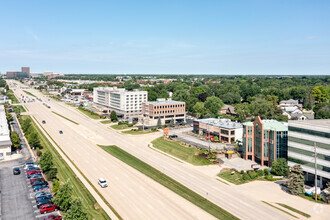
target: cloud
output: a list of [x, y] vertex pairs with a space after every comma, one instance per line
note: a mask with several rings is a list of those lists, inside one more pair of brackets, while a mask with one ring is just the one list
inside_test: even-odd
[[305, 39], [310, 40], [318, 39], [318, 37], [314, 36], [308, 36], [306, 37], [305, 38]]
[[26, 26], [25, 29], [26, 32], [31, 36], [32, 36], [35, 41], [39, 41], [39, 37], [33, 32], [31, 28]]

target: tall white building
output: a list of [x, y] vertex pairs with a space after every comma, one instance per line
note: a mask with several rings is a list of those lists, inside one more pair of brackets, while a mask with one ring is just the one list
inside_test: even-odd
[[5, 110], [3, 105], [0, 105], [0, 160], [3, 159], [9, 159], [11, 156], [11, 147], [12, 143], [11, 141], [10, 134], [7, 121], [6, 114]]
[[123, 118], [124, 120], [137, 119], [142, 115], [142, 103], [147, 102], [148, 98], [148, 91], [142, 91], [138, 90], [128, 91], [123, 88], [111, 87], [97, 87], [93, 89], [93, 99], [96, 107], [100, 108], [104, 111], [108, 112], [115, 111], [119, 117]]

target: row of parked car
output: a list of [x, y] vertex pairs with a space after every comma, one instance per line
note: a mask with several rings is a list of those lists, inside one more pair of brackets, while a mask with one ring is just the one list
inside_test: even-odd
[[[42, 172], [38, 164], [30, 161], [31, 162], [26, 162], [24, 168], [26, 170], [26, 174], [35, 194], [34, 198], [36, 203], [37, 208], [40, 210], [40, 214], [42, 214], [57, 211], [58, 209], [57, 205], [53, 203], [52, 198], [53, 200], [53, 196], [52, 194], [49, 190], [48, 182], [43, 178]], [[46, 220], [61, 220], [62, 218], [61, 216], [57, 215], [50, 215], [43, 219]], [[14, 173], [15, 175], [15, 170]]]

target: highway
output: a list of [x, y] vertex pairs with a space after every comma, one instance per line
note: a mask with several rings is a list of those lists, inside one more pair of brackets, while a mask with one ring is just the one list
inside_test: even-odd
[[[160, 136], [161, 132], [136, 136], [121, 134], [96, 120], [92, 120], [75, 109], [63, 103], [46, 98], [37, 90], [27, 89], [33, 94], [43, 99], [51, 108], [47, 108], [40, 102], [25, 103], [31, 115], [39, 121], [46, 120], [46, 124], [42, 125], [62, 149], [74, 162], [77, 166], [97, 188], [97, 178], [102, 177], [107, 179], [110, 187], [103, 189], [98, 189], [101, 193], [124, 219], [213, 219], [209, 214], [147, 177], [113, 157], [101, 149], [96, 145], [116, 145], [168, 175], [241, 219], [288, 219], [293, 218], [288, 215], [263, 203], [259, 196], [254, 197], [247, 193], [239, 187], [226, 185], [218, 181], [215, 177], [203, 172], [201, 168], [179, 162], [155, 151], [148, 147], [149, 142]], [[76, 125], [69, 121], [52, 113], [52, 110], [80, 124]], [[301, 198], [291, 198], [303, 204], [302, 207], [308, 207], [309, 201], [301, 202]], [[19, 97], [27, 94], [16, 87], [15, 94]], [[59, 134], [59, 130], [63, 130], [63, 134]]]

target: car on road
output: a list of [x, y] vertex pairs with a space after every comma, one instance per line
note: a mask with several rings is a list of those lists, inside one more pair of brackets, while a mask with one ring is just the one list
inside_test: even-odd
[[44, 190], [50, 188], [48, 186], [44, 185], [38, 185], [34, 187], [33, 190], [35, 191], [39, 191]]
[[42, 214], [55, 211], [57, 210], [57, 206], [53, 204], [45, 204], [47, 205], [42, 205], [40, 208], [40, 213]]
[[13, 174], [15, 175], [19, 175], [21, 172], [19, 168], [20, 167], [17, 167], [13, 168]]
[[58, 215], [52, 215], [45, 217], [44, 220], [62, 220], [62, 217]]
[[63, 134], [63, 131], [61, 130], [60, 129], [59, 134]]
[[41, 121], [43, 122], [41, 123], [46, 124], [46, 121], [44, 120]]
[[169, 136], [171, 138], [177, 138], [178, 136], [174, 134]]
[[99, 178], [98, 180], [98, 184], [103, 188], [107, 187], [108, 186], [107, 181], [103, 178]]
[[45, 199], [41, 200], [38, 200], [36, 203], [38, 208], [39, 208], [43, 205], [49, 204], [53, 204], [51, 200], [49, 199]]

